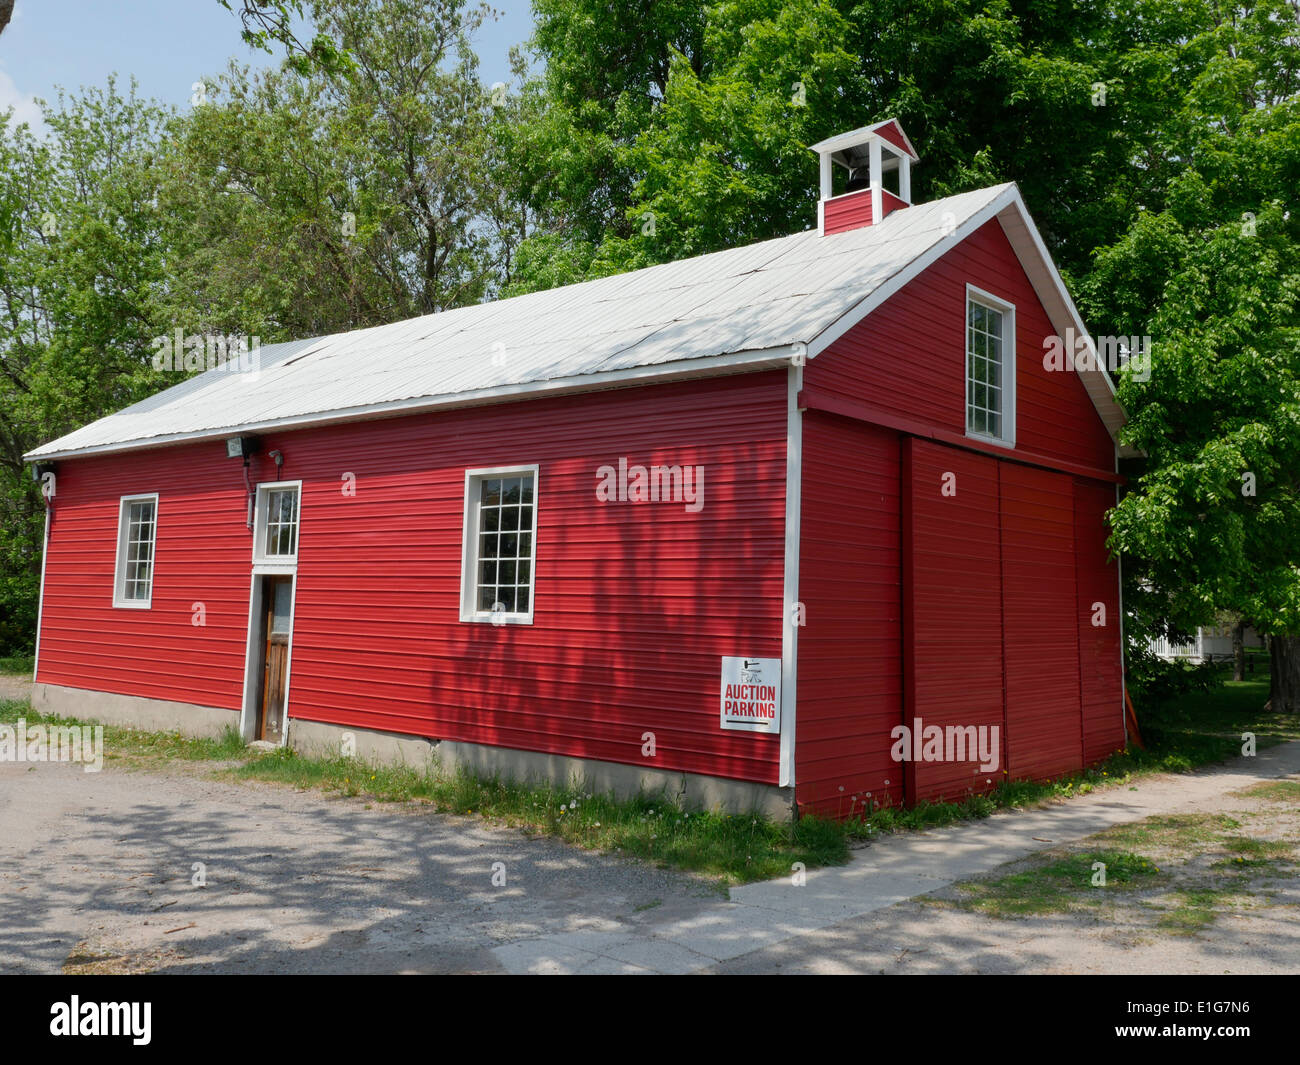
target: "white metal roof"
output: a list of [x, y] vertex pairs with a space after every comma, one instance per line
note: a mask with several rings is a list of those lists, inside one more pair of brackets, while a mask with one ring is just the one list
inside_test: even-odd
[[[566, 392], [788, 364], [793, 345], [806, 344], [812, 357], [922, 268], [994, 216], [1003, 223], [1026, 264], [1060, 333], [1069, 324], [1086, 334], [1013, 185], [1001, 185], [894, 211], [879, 224], [823, 237], [816, 230], [584, 283], [325, 337], [261, 347], [256, 373], [214, 369], [35, 449], [28, 459], [117, 451], [233, 434], [382, 416], [541, 394]], [[1105, 374], [1085, 384], [1113, 434], [1124, 421]]]

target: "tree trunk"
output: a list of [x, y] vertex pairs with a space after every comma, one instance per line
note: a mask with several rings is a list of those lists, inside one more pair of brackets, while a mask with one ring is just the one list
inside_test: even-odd
[[1271, 663], [1270, 696], [1269, 708], [1274, 712], [1285, 713], [1300, 713], [1300, 637], [1285, 635], [1271, 635], [1270, 639]]
[[1245, 620], [1239, 622], [1233, 627], [1232, 638], [1232, 645], [1234, 664], [1234, 681], [1245, 681], [1245, 655], [1244, 642]]

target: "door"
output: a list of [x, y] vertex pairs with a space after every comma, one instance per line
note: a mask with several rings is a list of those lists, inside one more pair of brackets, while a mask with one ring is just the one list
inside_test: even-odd
[[289, 576], [270, 576], [262, 578], [263, 630], [263, 660], [261, 690], [256, 739], [279, 743], [283, 740], [290, 636], [292, 623], [292, 604], [293, 578]]

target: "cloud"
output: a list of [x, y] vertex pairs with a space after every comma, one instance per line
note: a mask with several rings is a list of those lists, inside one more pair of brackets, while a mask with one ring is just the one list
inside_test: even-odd
[[11, 120], [12, 126], [26, 122], [37, 136], [44, 136], [48, 131], [42, 117], [42, 112], [33, 95], [22, 93], [8, 73], [0, 68], [0, 113], [12, 107], [14, 113]]

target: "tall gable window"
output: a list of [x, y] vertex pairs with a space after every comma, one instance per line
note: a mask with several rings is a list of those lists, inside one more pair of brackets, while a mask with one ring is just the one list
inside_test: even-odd
[[1015, 351], [1015, 335], [1014, 306], [968, 284], [966, 310], [966, 426], [968, 435], [1009, 446], [1014, 445]]
[[115, 570], [114, 606], [141, 609], [151, 608], [158, 495], [123, 496], [120, 501], [118, 539]]

